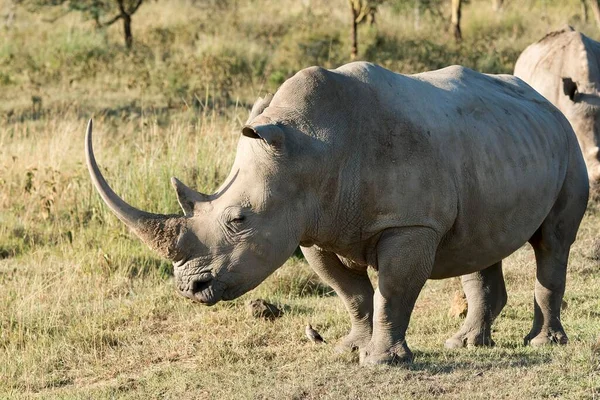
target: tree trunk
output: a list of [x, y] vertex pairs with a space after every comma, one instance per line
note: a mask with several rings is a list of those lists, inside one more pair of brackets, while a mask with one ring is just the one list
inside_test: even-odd
[[591, 7], [592, 11], [593, 14], [597, 24], [600, 28], [600, 7], [598, 3], [598, 0], [588, 0], [589, 2], [589, 6]]
[[355, 60], [357, 56], [358, 51], [357, 36], [357, 15], [355, 9], [351, 6], [352, 23], [351, 36], [351, 60]]
[[461, 14], [461, 0], [452, 0], [452, 28], [454, 36], [456, 42], [460, 42], [462, 39], [462, 35], [460, 26]]
[[127, 48], [127, 49], [131, 49], [133, 40], [132, 36], [131, 27], [131, 17], [130, 15], [126, 13], [122, 15], [123, 22], [124, 36], [125, 44]]
[[588, 13], [588, 6], [586, 0], [581, 0], [581, 6], [582, 16], [582, 20], [586, 23], [587, 23], [589, 18]]
[[503, 0], [492, 0], [492, 7], [494, 11], [498, 11], [502, 8], [503, 4]]
[[373, 8], [370, 8], [367, 17], [367, 21], [370, 27], [371, 26], [372, 27], [376, 25], [376, 13], [377, 9], [375, 7], [371, 7]]
[[420, 6], [420, 0], [416, 0], [414, 4], [414, 28], [415, 30], [419, 30], [420, 28], [420, 17], [421, 13]]

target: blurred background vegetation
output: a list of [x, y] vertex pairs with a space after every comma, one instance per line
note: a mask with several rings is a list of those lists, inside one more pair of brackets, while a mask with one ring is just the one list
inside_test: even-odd
[[[526, 45], [541, 38], [547, 31], [568, 23], [594, 37], [598, 31], [592, 17], [597, 7], [597, 0], [479, 0], [461, 1], [460, 40], [456, 40], [451, 7], [456, 0], [184, 0], [164, 1], [120, 0], [1, 0], [0, 5], [0, 115], [7, 121], [75, 107], [88, 115], [93, 112], [130, 113], [146, 108], [172, 111], [249, 105], [261, 93], [274, 90], [287, 78], [302, 68], [317, 65], [333, 68], [354, 59], [371, 61], [401, 73], [414, 73], [458, 63], [488, 73], [511, 73], [516, 58]], [[353, 42], [353, 25], [356, 29], [356, 47]]]

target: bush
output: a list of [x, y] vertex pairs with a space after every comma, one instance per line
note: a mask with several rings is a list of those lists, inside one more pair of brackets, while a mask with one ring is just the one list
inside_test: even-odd
[[336, 30], [329, 30], [325, 27], [316, 27], [315, 25], [314, 29], [306, 30], [290, 31], [287, 35], [283, 37], [272, 58], [270, 64], [270, 81], [275, 82], [280, 82], [282, 77], [289, 77], [299, 70], [312, 66], [317, 65], [329, 68], [337, 67], [347, 61], [347, 56], [340, 36], [340, 32]]

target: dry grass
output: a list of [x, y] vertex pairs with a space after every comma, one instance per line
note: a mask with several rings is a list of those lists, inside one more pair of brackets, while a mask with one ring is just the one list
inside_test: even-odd
[[[345, 334], [349, 326], [343, 306], [337, 297], [284, 289], [296, 281], [299, 287], [313, 276], [304, 262], [293, 259], [253, 292], [236, 301], [211, 308], [200, 307], [179, 297], [159, 268], [151, 268], [144, 274], [133, 274], [124, 266], [141, 261], [135, 257], [121, 259], [122, 268], [109, 270], [101, 253], [93, 250], [82, 252], [63, 247], [56, 251], [42, 249], [16, 259], [5, 259], [1, 265], [3, 291], [0, 372], [4, 379], [0, 389], [7, 395], [38, 395], [43, 397], [126, 398], [196, 397], [201, 398], [394, 398], [405, 397], [428, 398], [439, 396], [451, 398], [532, 398], [553, 397], [579, 399], [597, 396], [600, 385], [600, 361], [592, 349], [599, 332], [598, 264], [585, 256], [590, 241], [581, 237], [573, 251], [567, 296], [569, 307], [563, 314], [563, 321], [572, 342], [566, 347], [534, 349], [522, 345], [522, 338], [531, 325], [534, 268], [531, 250], [523, 248], [507, 261], [505, 271], [509, 294], [509, 303], [495, 326], [496, 348], [454, 351], [443, 350], [443, 341], [452, 334], [460, 322], [445, 315], [453, 292], [448, 290], [450, 282], [430, 281], [418, 301], [408, 336], [416, 355], [416, 362], [407, 368], [360, 368], [355, 356], [337, 356], [330, 346], [313, 346], [303, 337], [303, 325], [310, 320], [328, 340], [334, 343]], [[245, 312], [244, 300], [255, 297], [267, 298], [287, 311], [283, 317], [273, 322], [253, 319]], [[598, 235], [598, 215], [588, 215], [581, 234]], [[127, 242], [130, 251], [138, 246], [123, 236], [118, 243]]]
[[[331, 344], [347, 333], [349, 322], [340, 300], [316, 278], [304, 261], [294, 258], [251, 293], [235, 301], [205, 309], [178, 296], [171, 284], [171, 266], [150, 254], [105, 208], [91, 187], [84, 164], [83, 137], [86, 117], [95, 114], [95, 146], [98, 160], [115, 191], [140, 208], [166, 213], [177, 212], [178, 205], [167, 180], [173, 175], [206, 193], [216, 188], [228, 173], [240, 129], [252, 100], [297, 69], [315, 63], [333, 67], [346, 61], [347, 33], [341, 21], [346, 17], [343, 0], [335, 7], [325, 0], [312, 0], [310, 13], [300, 2], [285, 0], [279, 8], [267, 2], [239, 2], [239, 8], [201, 8], [188, 1], [147, 3], [134, 18], [135, 50], [129, 54], [119, 45], [121, 38], [116, 25], [103, 34], [73, 15], [53, 25], [40, 23], [43, 16], [19, 12], [15, 25], [0, 36], [0, 398], [327, 398], [598, 398], [600, 390], [600, 359], [594, 347], [600, 334], [600, 280], [597, 242], [600, 232], [600, 212], [595, 204], [589, 209], [572, 252], [563, 322], [571, 341], [567, 347], [534, 349], [521, 345], [532, 321], [534, 261], [531, 249], [519, 249], [504, 265], [510, 301], [495, 326], [496, 349], [449, 351], [441, 347], [461, 322], [446, 315], [455, 287], [452, 281], [429, 281], [417, 304], [407, 337], [417, 359], [408, 368], [360, 368], [355, 355], [337, 356], [330, 346], [313, 346], [303, 337], [303, 327], [309, 320]], [[488, 3], [473, 1], [465, 9], [465, 43], [456, 46], [435, 20], [424, 18], [416, 30], [411, 12], [398, 17], [390, 8], [381, 9], [377, 32], [361, 27], [361, 56], [408, 73], [459, 62], [490, 72], [510, 72], [515, 55], [549, 28], [569, 21], [593, 35], [597, 29], [577, 21], [578, 1], [544, 2], [522, 12], [513, 1], [500, 16], [488, 14]], [[262, 297], [286, 311], [283, 317], [273, 322], [253, 319], [244, 311], [246, 299]], [[42, 98], [41, 110], [32, 110], [32, 95]]]

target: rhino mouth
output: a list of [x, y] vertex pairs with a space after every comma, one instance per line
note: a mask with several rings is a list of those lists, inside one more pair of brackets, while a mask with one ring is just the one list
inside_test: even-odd
[[185, 290], [180, 290], [180, 294], [194, 301], [204, 305], [214, 305], [221, 299], [222, 291], [220, 284], [210, 272], [204, 272], [194, 277], [191, 281], [190, 280]]
[[220, 296], [215, 295], [215, 293], [209, 288], [207, 288], [207, 289], [200, 292], [194, 294], [192, 300], [193, 300], [203, 305], [210, 306], [214, 305], [221, 300]]

